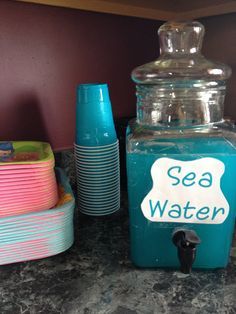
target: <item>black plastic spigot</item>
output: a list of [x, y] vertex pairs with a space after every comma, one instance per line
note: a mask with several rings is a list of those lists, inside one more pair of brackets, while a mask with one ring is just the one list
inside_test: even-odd
[[177, 246], [178, 252], [178, 256], [180, 263], [180, 268], [181, 272], [187, 274], [191, 272], [192, 266], [195, 260], [196, 256], [196, 245], [200, 243], [200, 238], [199, 238], [194, 230], [182, 229], [177, 229], [173, 234], [172, 239], [173, 243]]

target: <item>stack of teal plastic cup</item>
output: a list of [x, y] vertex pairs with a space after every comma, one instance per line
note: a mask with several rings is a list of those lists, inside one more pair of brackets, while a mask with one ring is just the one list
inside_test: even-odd
[[78, 196], [79, 210], [83, 213], [88, 215], [99, 216], [110, 214], [117, 211], [120, 207], [120, 175], [119, 152], [119, 144], [115, 130], [111, 106], [107, 84], [82, 84], [78, 86], [77, 94], [76, 117], [76, 136], [74, 148], [76, 167], [77, 186]]

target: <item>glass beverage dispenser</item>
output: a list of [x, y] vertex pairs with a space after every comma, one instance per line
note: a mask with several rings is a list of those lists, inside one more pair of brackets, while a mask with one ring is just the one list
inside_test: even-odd
[[233, 124], [223, 120], [223, 108], [225, 95], [226, 81], [232, 72], [228, 66], [207, 60], [201, 53], [201, 47], [204, 34], [204, 26], [197, 21], [192, 22], [167, 22], [159, 28], [160, 57], [155, 61], [136, 68], [132, 73], [132, 79], [137, 85], [137, 118], [130, 122], [127, 131], [127, 167], [131, 246], [131, 258], [136, 265], [143, 267], [168, 267], [179, 268], [187, 274], [193, 268], [216, 268], [225, 267], [228, 262], [236, 215], [236, 135]]

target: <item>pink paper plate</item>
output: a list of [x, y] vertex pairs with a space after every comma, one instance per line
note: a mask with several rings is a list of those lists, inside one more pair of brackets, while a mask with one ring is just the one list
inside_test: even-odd
[[46, 192], [52, 188], [54, 188], [54, 184], [52, 183], [48, 184], [50, 185], [33, 186], [29, 187], [23, 187], [19, 186], [17, 187], [15, 186], [11, 188], [6, 188], [0, 189], [0, 197], [5, 195], [8, 194], [12, 194], [19, 193], [21, 192], [22, 194], [30, 192]]
[[53, 172], [48, 172], [40, 174], [34, 175], [29, 175], [27, 174], [26, 176], [8, 175], [1, 175], [0, 173], [0, 181], [1, 183], [8, 182], [17, 182], [21, 181], [36, 180], [44, 180], [46, 178], [50, 177], [55, 176], [54, 172], [52, 171]]
[[46, 188], [51, 185], [54, 184], [55, 180], [54, 178], [49, 178], [45, 180], [40, 182], [31, 182], [30, 180], [26, 182], [18, 184], [16, 183], [12, 184], [7, 183], [3, 184], [0, 183], [0, 192], [2, 191], [6, 191], [23, 190], [27, 189], [31, 190], [33, 188], [39, 188], [43, 187]]
[[45, 172], [54, 171], [54, 168], [52, 167], [40, 167], [42, 168], [38, 168], [18, 169], [9, 169], [1, 170], [0, 173], [0, 177], [1, 175], [12, 174], [10, 175], [19, 174], [23, 174], [40, 173]]
[[12, 181], [5, 181], [1, 182], [0, 180], [0, 186], [1, 188], [7, 186], [7, 187], [16, 186], [27, 186], [25, 185], [33, 186], [39, 184], [44, 184], [46, 185], [54, 179], [50, 176], [48, 176], [44, 178], [46, 179], [30, 179], [26, 180]]
[[14, 186], [12, 190], [10, 189], [0, 191], [0, 197], [9, 196], [13, 196], [17, 194], [28, 195], [26, 194], [35, 193], [39, 193], [41, 192], [46, 193], [47, 191], [56, 190], [57, 190], [57, 186], [55, 182], [53, 182], [45, 186], [37, 187], [24, 188], [20, 189], [20, 187], [17, 189], [16, 190]]
[[50, 192], [39, 195], [40, 194], [33, 195], [33, 194], [26, 197], [18, 196], [13, 198], [5, 197], [0, 199], [0, 206], [2, 206], [10, 204], [16, 204], [24, 202], [39, 201], [45, 201], [55, 197], [55, 195], [59, 194], [56, 192], [58, 191], [50, 191]]
[[55, 163], [54, 161], [49, 161], [45, 162], [41, 162], [36, 164], [22, 164], [16, 165], [18, 164], [10, 164], [10, 165], [6, 163], [5, 165], [0, 165], [0, 171], [7, 170], [17, 170], [26, 169], [43, 168], [47, 168], [54, 167]]
[[20, 173], [17, 172], [9, 173], [6, 171], [6, 173], [2, 171], [1, 173], [0, 171], [0, 180], [6, 179], [19, 178], [36, 178], [47, 175], [54, 175], [54, 169], [50, 169], [49, 171], [26, 172]]
[[47, 192], [29, 193], [20, 193], [13, 195], [8, 195], [0, 196], [2, 202], [9, 201], [7, 202], [16, 201], [22, 199], [24, 199], [29, 198], [27, 199], [34, 198], [40, 198], [44, 199], [48, 197], [50, 197], [54, 195], [57, 195], [58, 192], [55, 190], [53, 189]]

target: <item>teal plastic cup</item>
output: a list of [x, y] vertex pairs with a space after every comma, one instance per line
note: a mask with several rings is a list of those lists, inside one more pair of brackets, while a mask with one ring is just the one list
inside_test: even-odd
[[76, 130], [75, 143], [80, 146], [92, 147], [101, 146], [112, 144], [116, 142], [117, 138], [113, 117], [111, 104], [107, 84], [80, 84], [77, 89], [76, 116]]

